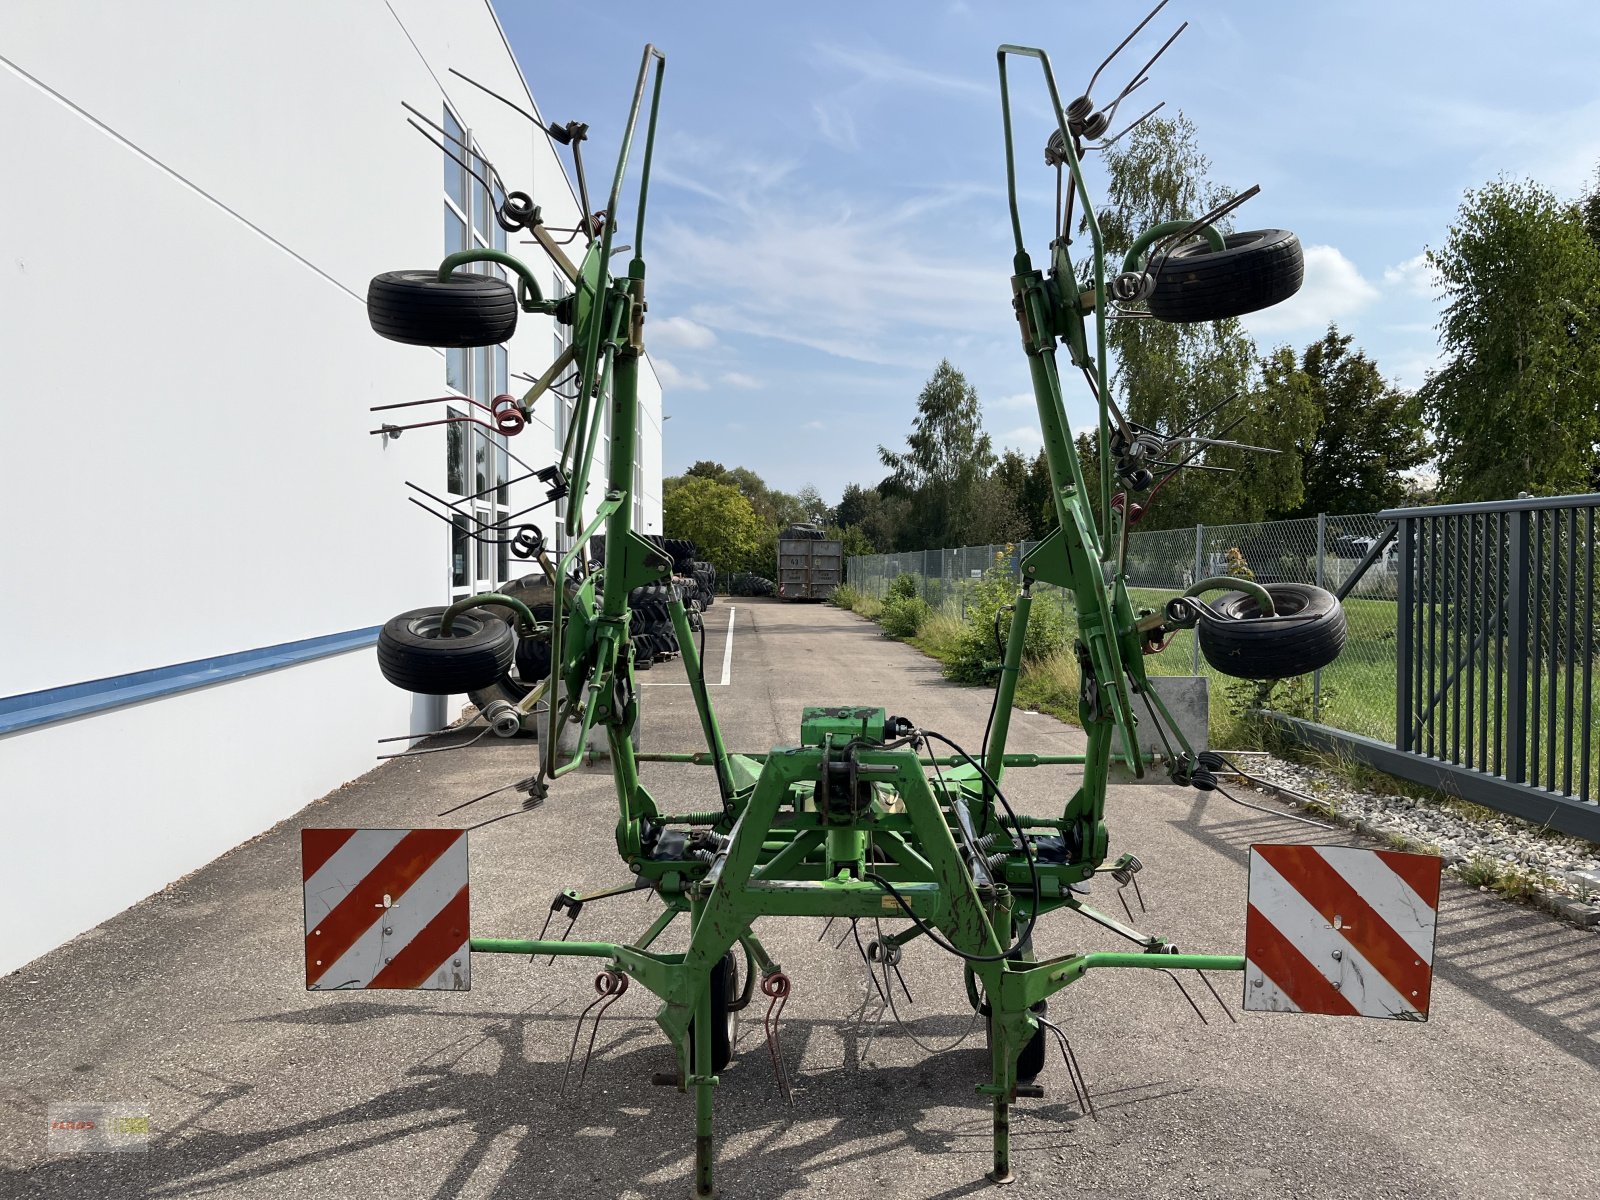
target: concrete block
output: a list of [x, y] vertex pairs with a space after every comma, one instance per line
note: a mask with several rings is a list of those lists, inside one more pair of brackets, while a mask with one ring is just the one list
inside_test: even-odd
[[1551, 906], [1553, 912], [1558, 916], [1582, 927], [1591, 927], [1600, 926], [1600, 905], [1589, 904], [1572, 898], [1555, 899]]

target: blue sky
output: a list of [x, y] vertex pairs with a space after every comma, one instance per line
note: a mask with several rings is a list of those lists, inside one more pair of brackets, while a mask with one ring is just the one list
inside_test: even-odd
[[[546, 119], [589, 121], [591, 173], [607, 178], [643, 42], [652, 40], [669, 56], [647, 237], [650, 301], [647, 341], [665, 386], [667, 473], [705, 457], [750, 468], [790, 492], [810, 482], [832, 501], [847, 482], [878, 482], [877, 444], [901, 447], [922, 384], [946, 356], [976, 385], [995, 444], [1033, 452], [1039, 443], [1026, 368], [1009, 305], [1010, 247], [994, 49], [1001, 41], [1040, 46], [1050, 52], [1064, 98], [1077, 94], [1100, 59], [1144, 15], [1145, 4], [876, 2], [838, 3], [495, 3]], [[1263, 192], [1238, 214], [1239, 228], [1293, 228], [1307, 247], [1307, 284], [1296, 299], [1246, 320], [1261, 349], [1313, 341], [1333, 319], [1401, 386], [1416, 387], [1436, 358], [1437, 299], [1419, 255], [1442, 241], [1464, 191], [1501, 174], [1532, 177], [1568, 197], [1590, 184], [1600, 152], [1600, 3], [1458, 0], [1286, 3], [1173, 0], [1096, 86], [1104, 101], [1181, 21], [1191, 23], [1134, 98], [1184, 111], [1195, 123], [1215, 181], [1237, 189], [1259, 182]], [[1048, 240], [1053, 178], [1040, 157], [1050, 123], [1041, 76], [1021, 63], [1015, 71], [1025, 229], [1037, 262]], [[1082, 389], [1068, 391], [1068, 413], [1078, 428], [1091, 419]]]

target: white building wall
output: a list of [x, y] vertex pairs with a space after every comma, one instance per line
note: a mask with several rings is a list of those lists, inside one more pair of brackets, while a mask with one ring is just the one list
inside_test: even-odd
[[[86, 0], [10, 0], [0, 11], [0, 154], [11, 167], [0, 191], [0, 489], [8, 516], [0, 541], [0, 698], [375, 626], [394, 613], [449, 597], [449, 530], [405, 501], [404, 480], [443, 493], [446, 451], [442, 428], [374, 438], [371, 405], [445, 394], [442, 354], [381, 341], [368, 328], [363, 303], [368, 279], [379, 271], [435, 265], [442, 251], [443, 155], [406, 125], [402, 99], [438, 120], [446, 98], [512, 187], [531, 190], [552, 224], [575, 224], [578, 209], [549, 141], [515, 113], [447, 72], [452, 65], [524, 104], [530, 102], [487, 0], [305, 0], [255, 5], [179, 0], [122, 5]], [[367, 648], [233, 682], [0, 736], [0, 795], [9, 823], [0, 847], [0, 971], [20, 965], [245, 840], [374, 764], [377, 738], [419, 728], [434, 715], [383, 681]], [[644, 370], [646, 528], [660, 531], [660, 389]], [[525, 316], [509, 347], [510, 371], [538, 375], [550, 361], [553, 322]], [[548, 412], [509, 444], [534, 467], [554, 458]], [[513, 488], [514, 508], [542, 497]]]

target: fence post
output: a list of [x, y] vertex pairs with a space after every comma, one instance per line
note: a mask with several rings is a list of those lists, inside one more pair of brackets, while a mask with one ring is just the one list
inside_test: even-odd
[[1527, 627], [1528, 619], [1530, 510], [1524, 509], [1510, 513], [1507, 623], [1507, 651], [1506, 778], [1514, 782], [1526, 782], [1527, 686]]
[[[1203, 574], [1203, 524], [1197, 524], [1195, 528], [1195, 542], [1194, 567], [1191, 584], [1200, 580]], [[1197, 629], [1192, 631], [1192, 671], [1194, 675], [1198, 676], [1200, 672], [1200, 654], [1198, 634]]]
[[1401, 517], [1397, 519], [1398, 567], [1396, 606], [1396, 721], [1395, 746], [1400, 751], [1412, 750], [1412, 687], [1415, 653], [1413, 638], [1415, 623], [1413, 616], [1415, 573], [1416, 569], [1414, 536], [1415, 524], [1411, 518]]
[[[1316, 552], [1315, 583], [1318, 588], [1324, 587], [1324, 570], [1326, 514], [1318, 512], [1316, 527]], [[1318, 668], [1314, 673], [1313, 684], [1313, 720], [1320, 724], [1322, 669]]]

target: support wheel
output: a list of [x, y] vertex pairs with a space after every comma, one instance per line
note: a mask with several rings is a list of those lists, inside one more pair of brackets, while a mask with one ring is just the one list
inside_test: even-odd
[[449, 637], [439, 635], [444, 607], [428, 607], [400, 614], [385, 624], [378, 637], [377, 654], [381, 672], [388, 681], [404, 690], [427, 695], [456, 695], [490, 687], [510, 668], [514, 651], [514, 635], [510, 625], [487, 609], [470, 609], [454, 616]]
[[1156, 279], [1147, 305], [1152, 316], [1169, 323], [1196, 323], [1232, 317], [1270, 307], [1295, 295], [1304, 279], [1304, 254], [1296, 234], [1285, 230], [1262, 230], [1226, 235], [1222, 251], [1212, 251], [1206, 242], [1190, 243], [1151, 260], [1146, 270]]
[[[712, 969], [710, 977], [711, 999], [711, 1057], [713, 1074], [726, 1068], [731, 1060], [733, 1045], [737, 1035], [738, 1018], [735, 1006], [740, 998], [734, 952], [730, 950]], [[698, 1029], [698, 1021], [689, 1027], [690, 1067], [692, 1072]]]
[[1264, 618], [1255, 599], [1243, 593], [1228, 593], [1201, 613], [1197, 629], [1200, 647], [1208, 663], [1222, 673], [1237, 678], [1260, 680], [1282, 679], [1309, 673], [1335, 662], [1344, 645], [1347, 632], [1346, 616], [1336, 597], [1322, 588], [1296, 583], [1265, 584], [1277, 614]]
[[[1042, 1024], [1036, 1027], [1028, 1043], [1019, 1054], [1017, 1065], [1017, 1079], [1019, 1083], [1031, 1082], [1043, 1071], [1046, 1055], [1046, 1030]], [[988, 1002], [982, 1002], [977, 1009], [985, 1018], [986, 1036], [992, 1039], [992, 1024]], [[1044, 1017], [1048, 1010], [1047, 1001], [1041, 1000], [1031, 1010], [1036, 1017]]]
[[[1046, 1039], [1047, 1031], [1042, 1024], [1035, 1028], [1029, 1041], [1019, 1056], [1017, 1067], [1017, 1076], [1019, 1081], [1024, 1083], [1032, 1081], [1043, 1071], [1046, 1055]], [[1047, 1002], [1041, 1000], [1032, 1010], [1036, 1017], [1043, 1017], [1047, 1011]]]
[[442, 283], [434, 270], [388, 272], [374, 277], [368, 286], [367, 309], [371, 328], [383, 338], [405, 344], [457, 348], [497, 345], [509, 339], [516, 328], [518, 312], [517, 297], [509, 284], [496, 276], [480, 275], [459, 269]]

